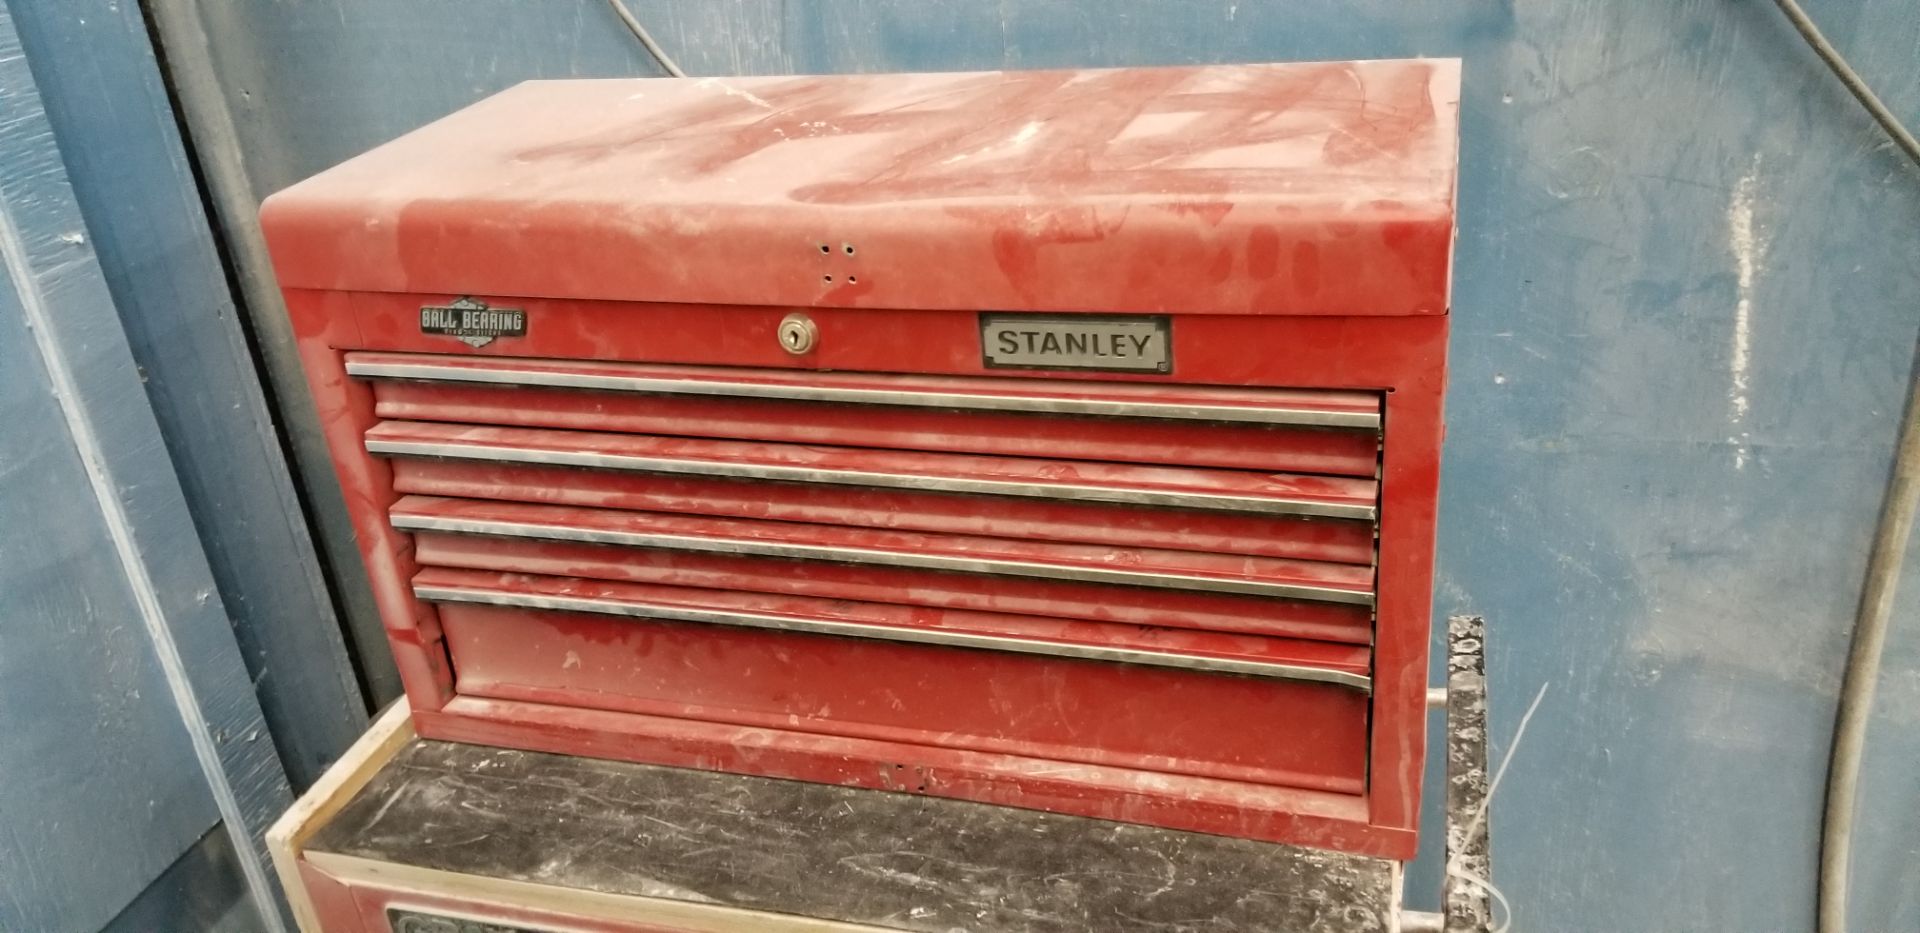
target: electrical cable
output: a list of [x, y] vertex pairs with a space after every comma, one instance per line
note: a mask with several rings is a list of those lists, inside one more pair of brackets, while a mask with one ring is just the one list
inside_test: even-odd
[[[1845, 933], [1851, 850], [1856, 813], [1859, 775], [1885, 643], [1900, 573], [1920, 502], [1920, 393], [1920, 347], [1915, 346], [1898, 440], [1863, 580], [1840, 692], [1825, 794], [1818, 881], [1818, 933]], [[1777, 5], [1812, 49], [1910, 160], [1920, 167], [1920, 142], [1886, 106], [1832, 45], [1795, 0], [1776, 0]]]
[[1917, 344], [1892, 469], [1875, 532], [1862, 590], [1840, 693], [1827, 782], [1820, 855], [1818, 899], [1820, 933], [1845, 933], [1850, 862], [1860, 771], [1878, 676], [1898, 582], [1920, 501], [1920, 405], [1916, 405], [1916, 394], [1920, 394], [1920, 348]]
[[[1518, 749], [1530, 722], [1548, 692], [1551, 682], [1543, 682], [1520, 721], [1499, 764], [1495, 770], [1485, 793], [1461, 837], [1467, 841], [1476, 838], [1487, 816], [1491, 802]], [[1445, 872], [1448, 876], [1462, 880], [1483, 890], [1501, 907], [1504, 920], [1493, 926], [1491, 933], [1507, 933], [1513, 922], [1512, 907], [1505, 895], [1489, 879], [1463, 868], [1461, 853], [1456, 852], [1446, 863]]]
[[1916, 165], [1920, 165], [1920, 142], [1886, 106], [1844, 58], [1829, 42], [1796, 0], [1775, 0], [1777, 5], [1806, 41], [1848, 90], [1901, 149]]
[[685, 73], [654, 39], [644, 26], [627, 7], [622, 0], [607, 0], [608, 4], [627, 28], [641, 44], [652, 58], [672, 77], [687, 77]]

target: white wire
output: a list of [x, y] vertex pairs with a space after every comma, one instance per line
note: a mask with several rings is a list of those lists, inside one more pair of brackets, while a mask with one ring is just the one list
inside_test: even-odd
[[[1487, 792], [1469, 823], [1463, 838], [1469, 840], [1474, 839], [1484, 821], [1494, 795], [1517, 751], [1530, 721], [1541, 704], [1550, 686], [1550, 682], [1543, 682], [1517, 727], [1488, 787]], [[1503, 919], [1491, 933], [1507, 933], [1512, 923], [1512, 909], [1507, 899], [1489, 880], [1466, 870], [1460, 864], [1462, 853], [1456, 852], [1447, 865], [1446, 871], [1449, 876], [1466, 881], [1486, 891], [1502, 907]]]
[[1450, 868], [1449, 873], [1452, 877], [1465, 881], [1485, 891], [1501, 908], [1501, 922], [1492, 929], [1491, 933], [1508, 933], [1512, 920], [1512, 907], [1501, 891], [1487, 879], [1464, 869]]

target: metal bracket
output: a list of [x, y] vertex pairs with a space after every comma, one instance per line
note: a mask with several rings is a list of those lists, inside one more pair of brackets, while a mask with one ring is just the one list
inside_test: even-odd
[[[1456, 868], [1479, 879], [1491, 877], [1487, 820], [1474, 821], [1487, 800], [1489, 777], [1486, 741], [1486, 683], [1484, 673], [1484, 618], [1464, 615], [1448, 618], [1447, 685], [1428, 689], [1428, 707], [1446, 709], [1446, 854], [1448, 869]], [[1396, 917], [1396, 933], [1489, 933], [1493, 928], [1490, 896], [1485, 888], [1450, 871], [1445, 874], [1442, 913], [1400, 910]]]
[[[1456, 867], [1482, 880], [1490, 877], [1489, 825], [1486, 819], [1475, 820], [1487, 803], [1490, 779], [1486, 738], [1487, 685], [1485, 677], [1484, 618], [1464, 615], [1448, 619], [1447, 749], [1446, 848], [1449, 869]], [[1484, 933], [1492, 928], [1491, 897], [1486, 889], [1448, 870], [1444, 884], [1445, 933]]]

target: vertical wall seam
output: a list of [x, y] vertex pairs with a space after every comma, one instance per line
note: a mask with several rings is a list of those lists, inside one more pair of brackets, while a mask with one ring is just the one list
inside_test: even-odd
[[189, 160], [198, 167], [213, 230], [231, 266], [237, 311], [244, 319], [260, 364], [260, 372], [306, 510], [304, 516], [315, 533], [316, 553], [330, 582], [344, 637], [375, 706], [401, 691], [380, 619], [302, 367], [283, 298], [274, 277], [265, 240], [257, 222], [253, 180], [240, 144], [236, 120], [222, 89], [212, 61], [212, 44], [195, 0], [148, 0], [142, 3], [162, 77], [169, 84], [183, 130], [182, 144]]
[[79, 397], [79, 385], [52, 335], [53, 320], [16, 223], [11, 203], [0, 199], [0, 250], [61, 412], [78, 453], [122, 569], [205, 778], [229, 836], [233, 839], [241, 869], [262, 921], [271, 933], [287, 933], [278, 908], [278, 896], [262, 864], [260, 853], [244, 815], [170, 627], [156, 589], [139, 552], [125, 505], [117, 494], [98, 433]]

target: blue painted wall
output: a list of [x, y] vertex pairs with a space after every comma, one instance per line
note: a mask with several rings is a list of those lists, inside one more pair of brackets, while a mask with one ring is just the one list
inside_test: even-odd
[[[1476, 611], [1490, 618], [1495, 750], [1543, 683], [1548, 691], [1493, 807], [1495, 875], [1527, 931], [1810, 929], [1822, 777], [1844, 645], [1920, 317], [1920, 173], [1905, 167], [1764, 0], [1596, 3], [1567, 0], [1204, 2], [1197, 0], [740, 0], [696, 3], [632, 2], [693, 75], [1147, 64], [1431, 55], [1466, 59], [1453, 385], [1436, 613]], [[203, 4], [259, 193], [267, 193], [523, 78], [655, 73], [599, 0], [309, 0], [301, 3]], [[1909, 579], [1883, 683], [1857, 858], [1856, 930], [1920, 929], [1920, 778], [1920, 579]], [[1808, 6], [1902, 115], [1920, 121], [1920, 11], [1908, 0], [1815, 0]]]
[[191, 514], [77, 202], [63, 154], [22, 48], [11, 5], [0, 5], [0, 695], [0, 930], [90, 933], [109, 923], [156, 879], [165, 876], [212, 831], [229, 833], [231, 855], [261, 913], [240, 902], [231, 910], [254, 929], [282, 930], [261, 838], [266, 823], [292, 799]]
[[12, 0], [9, 4], [112, 301], [193, 516], [193, 523], [288, 775], [297, 789], [309, 784], [363, 729], [368, 718], [331, 598], [258, 375], [139, 5], [111, 0]]

